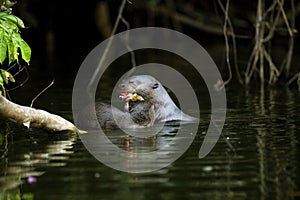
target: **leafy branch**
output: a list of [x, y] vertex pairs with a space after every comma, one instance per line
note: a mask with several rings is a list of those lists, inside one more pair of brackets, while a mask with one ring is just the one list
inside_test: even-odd
[[[20, 34], [20, 28], [26, 28], [22, 20], [16, 16], [11, 14], [12, 9], [10, 8], [15, 4], [8, 0], [0, 1], [1, 5], [0, 16], [0, 66], [3, 67], [4, 65], [8, 66], [15, 62], [19, 63], [19, 57], [29, 65], [29, 63], [31, 56], [31, 49], [27, 43], [23, 40]], [[6, 95], [5, 86], [9, 81], [14, 82], [14, 78], [9, 72], [4, 69], [1, 69], [0, 78], [0, 95]]]

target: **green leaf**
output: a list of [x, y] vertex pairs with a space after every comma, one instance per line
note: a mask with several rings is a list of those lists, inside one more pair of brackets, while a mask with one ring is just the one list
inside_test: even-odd
[[4, 80], [5, 84], [8, 84], [8, 81], [15, 82], [15, 80], [13, 76], [12, 77], [11, 73], [7, 72], [6, 70], [0, 69], [1, 73], [2, 81], [3, 82]]
[[6, 77], [6, 71], [2, 69], [0, 69], [1, 73], [2, 81], [3, 82], [6, 84], [8, 83], [8, 79]]
[[[23, 28], [25, 27], [23, 21], [19, 18], [13, 15], [9, 14], [5, 12], [0, 12], [0, 64], [4, 64], [3, 63], [7, 57], [8, 59], [8, 64], [12, 64], [11, 63], [16, 61], [17, 63], [19, 60], [19, 52], [22, 52], [21, 53], [21, 57], [28, 65], [31, 57], [31, 50], [28, 44], [22, 39], [20, 34], [19, 32], [19, 28]], [[20, 47], [20, 51], [19, 50]]]
[[21, 52], [22, 59], [27, 62], [28, 65], [31, 57], [31, 49], [27, 43], [21, 38], [20, 39], [18, 42]]
[[0, 76], [0, 86], [2, 86], [3, 88], [4, 84], [3, 79], [1, 73]]
[[6, 13], [7, 12], [2, 12], [1, 11], [0, 16], [1, 19], [11, 23], [12, 24], [13, 24], [20, 28], [25, 28], [24, 22], [18, 17], [14, 15]]
[[4, 32], [1, 28], [0, 31], [0, 64], [4, 64], [3, 63], [6, 58], [7, 50], [7, 44], [5, 42], [4, 37], [4, 33], [2, 32]]
[[15, 24], [20, 28], [25, 28], [24, 22], [19, 18], [17, 16], [13, 15], [6, 15], [5, 20], [6, 18], [9, 22], [10, 21]]
[[10, 74], [9, 78], [8, 76], [9, 81], [15, 83], [15, 81], [14, 77]]
[[1, 73], [0, 75], [0, 95], [6, 96], [4, 85], [3, 79]]
[[13, 33], [11, 37], [11, 42], [8, 42], [8, 55], [9, 63], [10, 65], [13, 61], [17, 61], [18, 63], [18, 55], [19, 57], [18, 49], [18, 45], [16, 37], [16, 35], [19, 35], [19, 33]]
[[18, 32], [19, 30], [19, 26], [18, 28], [17, 24], [13, 23], [12, 21], [6, 20], [2, 18], [2, 20], [0, 17], [0, 22], [1, 28], [5, 30], [8, 34], [12, 34], [14, 32]]
[[4, 96], [5, 97], [6, 97], [6, 93], [5, 89], [3, 85], [0, 85], [0, 95]]

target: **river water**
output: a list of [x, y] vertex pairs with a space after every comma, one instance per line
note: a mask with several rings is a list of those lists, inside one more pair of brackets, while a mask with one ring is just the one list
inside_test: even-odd
[[[151, 173], [134, 174], [117, 171], [101, 163], [89, 153], [78, 136], [74, 135], [60, 134], [55, 135], [38, 130], [30, 130], [0, 121], [1, 132], [0, 199], [136, 199], [270, 199], [300, 199], [300, 117], [300, 95], [299, 91], [283, 88], [258, 88], [228, 87], [227, 89], [227, 115], [222, 135], [211, 152], [203, 159], [198, 159], [198, 153], [208, 127], [210, 110], [208, 105], [201, 108], [201, 120], [196, 137], [187, 151], [177, 160], [168, 166]], [[35, 106], [57, 113], [72, 121], [71, 99], [72, 91], [71, 84], [64, 87], [58, 84], [50, 89], [37, 100]], [[134, 150], [136, 147], [150, 149], [158, 141], [168, 143], [172, 135], [161, 135], [147, 142], [139, 142], [119, 131], [113, 131], [106, 134], [121, 148]], [[210, 102], [205, 97], [202, 102]]]

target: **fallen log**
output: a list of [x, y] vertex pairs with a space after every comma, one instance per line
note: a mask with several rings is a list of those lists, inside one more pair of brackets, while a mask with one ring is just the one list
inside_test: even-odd
[[27, 126], [25, 127], [30, 128], [37, 128], [52, 132], [79, 132], [75, 125], [63, 118], [57, 115], [49, 113], [49, 112], [42, 110], [16, 104], [10, 101], [1, 95], [0, 96], [0, 117], [7, 119], [21, 125]]

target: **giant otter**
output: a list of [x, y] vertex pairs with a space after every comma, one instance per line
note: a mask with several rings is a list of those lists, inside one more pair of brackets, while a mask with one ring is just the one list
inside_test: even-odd
[[120, 84], [121, 93], [120, 97], [126, 97], [125, 100], [131, 97], [131, 95], [138, 94], [143, 98], [145, 103], [149, 104], [154, 105], [155, 117], [155, 122], [162, 122], [178, 120], [190, 122], [198, 120], [197, 119], [188, 115], [184, 113], [177, 107], [164, 88], [160, 82], [153, 77], [148, 75], [137, 75], [124, 80], [122, 84]]
[[[151, 126], [155, 123], [174, 121], [194, 122], [198, 119], [184, 113], [177, 107], [160, 82], [153, 77], [148, 75], [136, 75], [126, 79], [119, 85], [121, 92], [120, 97], [125, 103], [125, 112], [122, 111], [112, 106], [109, 106], [102, 103], [96, 103], [96, 114], [102, 128], [112, 128], [123, 127], [130, 128]], [[114, 115], [111, 114], [113, 110]], [[117, 123], [114, 123], [116, 119]]]

